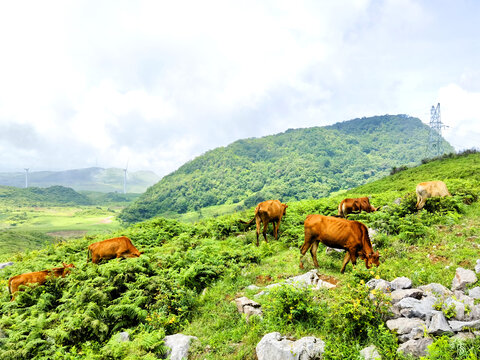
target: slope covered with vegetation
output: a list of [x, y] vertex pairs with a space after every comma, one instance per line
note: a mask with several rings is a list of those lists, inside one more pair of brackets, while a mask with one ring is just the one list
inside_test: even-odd
[[[393, 166], [418, 164], [424, 156], [428, 127], [418, 119], [402, 115], [391, 116], [386, 115], [348, 121], [331, 126], [289, 130], [280, 134], [254, 139], [239, 140], [226, 147], [214, 149], [187, 163], [147, 190], [136, 202], [125, 209], [120, 216], [123, 221], [131, 223], [170, 212], [183, 213], [214, 205], [239, 203], [240, 207], [249, 207], [265, 199], [276, 198], [286, 201], [322, 198], [333, 192], [354, 187], [386, 175]], [[454, 150], [449, 144], [444, 143], [447, 153]]]
[[[255, 247], [255, 231], [245, 231], [239, 220], [253, 216], [253, 209], [223, 217], [206, 219], [196, 224], [187, 224], [161, 218], [152, 219], [102, 237], [90, 237], [50, 246], [42, 250], [12, 255], [0, 254], [0, 261], [13, 260], [15, 264], [0, 271], [0, 359], [158, 359], [164, 351], [163, 335], [180, 332], [198, 337], [191, 351], [191, 359], [254, 359], [256, 345], [264, 334], [274, 331], [296, 338], [308, 335], [320, 337], [326, 342], [325, 359], [357, 359], [361, 348], [374, 343], [384, 359], [397, 359], [397, 338], [383, 325], [387, 310], [381, 303], [370, 299], [364, 283], [377, 275], [388, 281], [400, 276], [408, 276], [416, 286], [435, 281], [449, 288], [457, 266], [472, 268], [480, 257], [480, 205], [477, 200], [480, 189], [480, 154], [472, 154], [456, 157], [449, 157], [397, 173], [334, 197], [290, 202], [280, 229], [280, 238]], [[299, 270], [299, 247], [303, 242], [303, 221], [309, 213], [332, 214], [343, 196], [371, 195], [374, 206], [387, 205], [377, 213], [352, 215], [379, 232], [373, 240], [381, 255], [381, 266], [368, 271], [361, 262], [354, 271], [349, 264], [345, 273], [339, 274], [343, 254], [319, 252], [320, 273], [338, 283], [336, 289], [322, 290], [298, 289], [288, 285], [282, 286], [257, 299], [264, 311], [263, 321], [253, 316], [247, 323], [231, 300], [242, 295], [250, 297], [267, 285], [304, 272], [313, 268], [309, 254], [305, 270]], [[85, 263], [88, 243], [116, 235], [128, 235], [137, 247], [145, 252], [140, 258], [112, 261], [98, 265]], [[77, 266], [68, 276], [20, 293], [13, 302], [5, 289], [8, 278], [16, 274], [58, 266], [63, 262], [73, 263]], [[429, 359], [473, 359], [480, 357], [480, 338], [459, 342], [440, 338], [435, 341]], [[426, 209], [415, 211], [414, 187], [419, 181], [444, 179], [453, 196], [441, 199], [428, 199]], [[120, 331], [128, 331], [131, 341], [119, 343], [117, 337]], [[260, 286], [258, 290], [247, 289], [250, 284]], [[392, 202], [395, 198], [403, 198], [399, 205]]]
[[70, 188], [61, 186], [53, 186], [46, 188], [33, 187], [25, 188], [18, 188], [10, 186], [0, 186], [0, 201], [2, 206], [9, 205], [13, 205], [17, 207], [28, 206], [68, 205], [88, 205], [92, 203], [87, 196], [81, 194]]

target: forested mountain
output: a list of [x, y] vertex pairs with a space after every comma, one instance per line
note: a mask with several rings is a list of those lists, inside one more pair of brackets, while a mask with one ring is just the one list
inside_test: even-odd
[[[72, 188], [77, 191], [117, 192], [123, 192], [124, 174], [123, 169], [113, 168], [106, 169], [98, 167], [90, 167], [92, 168], [65, 170], [66, 171], [30, 171], [28, 174], [28, 185], [36, 187], [48, 187], [58, 185]], [[132, 193], [142, 193], [150, 186], [156, 183], [161, 177], [150, 171], [138, 171], [136, 172], [128, 172], [127, 192]], [[23, 187], [25, 186], [25, 172], [7, 172], [5, 173], [0, 173], [0, 185]]]
[[[425, 156], [425, 148], [429, 128], [418, 119], [404, 115], [385, 115], [348, 121], [329, 126], [298, 129], [290, 129], [280, 134], [258, 138], [239, 140], [227, 146], [214, 149], [185, 164], [150, 188], [133, 204], [124, 210], [120, 216], [123, 221], [134, 222], [170, 212], [181, 213], [214, 205], [243, 202], [246, 207], [269, 198], [276, 198], [286, 201], [305, 199], [317, 199], [339, 190], [351, 188], [385, 176], [394, 166], [418, 164]], [[445, 141], [446, 153], [454, 149]]]

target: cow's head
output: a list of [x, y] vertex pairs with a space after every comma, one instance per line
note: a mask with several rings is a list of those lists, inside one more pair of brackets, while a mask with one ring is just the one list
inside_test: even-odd
[[64, 268], [75, 268], [75, 267], [73, 263], [71, 264], [67, 264], [63, 262], [62, 263]]
[[372, 265], [379, 266], [379, 258], [380, 256], [378, 250], [377, 252], [373, 253], [375, 252], [370, 253], [365, 256], [365, 264], [367, 269], [369, 269]]
[[283, 206], [283, 215], [287, 214], [286, 213], [286, 210], [288, 206], [287, 204], [282, 204], [284, 203], [280, 204]]

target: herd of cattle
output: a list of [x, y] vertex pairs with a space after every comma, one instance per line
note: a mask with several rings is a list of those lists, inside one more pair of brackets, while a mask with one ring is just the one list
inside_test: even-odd
[[[341, 274], [350, 260], [354, 266], [357, 258], [364, 259], [367, 269], [374, 265], [379, 266], [379, 252], [374, 252], [368, 233], [367, 227], [361, 222], [345, 219], [348, 214], [364, 211], [373, 212], [379, 210], [371, 205], [367, 196], [360, 198], [349, 198], [342, 200], [338, 207], [338, 216], [327, 216], [316, 214], [308, 215], [304, 222], [304, 230], [305, 234], [304, 243], [301, 248], [300, 266], [303, 270], [303, 257], [309, 249], [315, 267], [319, 267], [316, 254], [320, 242], [331, 248], [342, 249], [346, 251], [341, 270]], [[139, 257], [143, 252], [138, 251], [127, 236], [122, 236], [93, 243], [88, 246], [87, 264], [90, 260], [96, 265], [102, 260], [108, 260], [114, 258], [124, 258]], [[268, 200], [258, 204], [255, 210], [254, 218], [248, 222], [241, 221], [247, 225], [256, 220], [256, 238], [258, 247], [260, 228], [263, 223], [263, 236], [267, 243], [266, 231], [269, 223], [273, 223], [273, 232], [275, 240], [277, 240], [279, 226], [288, 206], [277, 200]], [[49, 277], [64, 277], [74, 265], [63, 263], [63, 267], [21, 274], [11, 277], [8, 282], [8, 290], [12, 296], [11, 301], [13, 301], [15, 292], [23, 289], [19, 286], [24, 286], [37, 284], [41, 285], [45, 283]], [[450, 196], [445, 183], [441, 181], [431, 181], [418, 184], [416, 188], [417, 200], [416, 206], [418, 210], [422, 209], [427, 198]]]

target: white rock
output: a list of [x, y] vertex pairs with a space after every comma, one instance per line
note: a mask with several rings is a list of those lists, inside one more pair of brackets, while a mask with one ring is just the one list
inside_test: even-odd
[[427, 352], [427, 347], [431, 344], [433, 343], [433, 339], [429, 338], [421, 338], [423, 339], [414, 340], [410, 340], [400, 345], [397, 351], [398, 352], [402, 352], [407, 355], [408, 354], [410, 354], [416, 357], [425, 356], [426, 356]]
[[2, 269], [8, 266], [10, 266], [14, 264], [14, 263], [10, 261], [11, 262], [0, 263], [0, 269]]
[[448, 322], [454, 332], [459, 332], [463, 330], [465, 328], [479, 329], [480, 327], [480, 320], [466, 321], [460, 321], [452, 320]]
[[479, 288], [478, 286], [473, 288], [468, 291], [468, 295], [474, 299], [480, 299], [480, 286]]
[[392, 300], [393, 305], [394, 304], [407, 297], [411, 297], [416, 299], [420, 299], [423, 295], [423, 291], [419, 289], [399, 289], [401, 290], [396, 290], [392, 291], [390, 295]]
[[415, 328], [419, 328], [423, 329], [426, 325], [424, 321], [418, 318], [398, 318], [396, 319], [388, 320], [385, 325], [391, 330], [395, 330], [399, 334], [407, 334], [411, 332]]
[[360, 356], [364, 358], [362, 359], [369, 360], [381, 360], [381, 357], [377, 350], [377, 348], [373, 345], [371, 345], [365, 348], [360, 351]]
[[409, 278], [405, 277], [397, 277], [399, 278], [395, 278], [391, 283], [392, 287], [394, 290], [405, 289], [410, 289], [412, 286], [412, 282]]
[[289, 340], [284, 336], [277, 332], [273, 332], [265, 335], [257, 345], [256, 348], [256, 353], [258, 360], [304, 360], [321, 358], [325, 348], [325, 343], [320, 339], [311, 336], [302, 338], [296, 341]]
[[172, 360], [179, 360], [188, 359], [188, 354], [191, 342], [198, 337], [193, 336], [189, 336], [179, 333], [172, 335], [166, 336], [164, 339], [166, 347], [170, 349], [167, 352], [167, 357], [170, 356], [169, 359]]
[[417, 287], [421, 290], [427, 295], [438, 297], [441, 296], [450, 296], [454, 293], [442, 285], [438, 283], [431, 283], [426, 285]]
[[444, 315], [441, 311], [435, 311], [430, 321], [427, 331], [430, 334], [438, 336], [447, 333], [452, 333], [452, 330], [446, 319]]
[[465, 289], [468, 284], [472, 284], [477, 282], [477, 278], [474, 271], [466, 269], [460, 267], [456, 269], [456, 273], [452, 281], [452, 285], [451, 288], [453, 291], [458, 290], [465, 290]]

